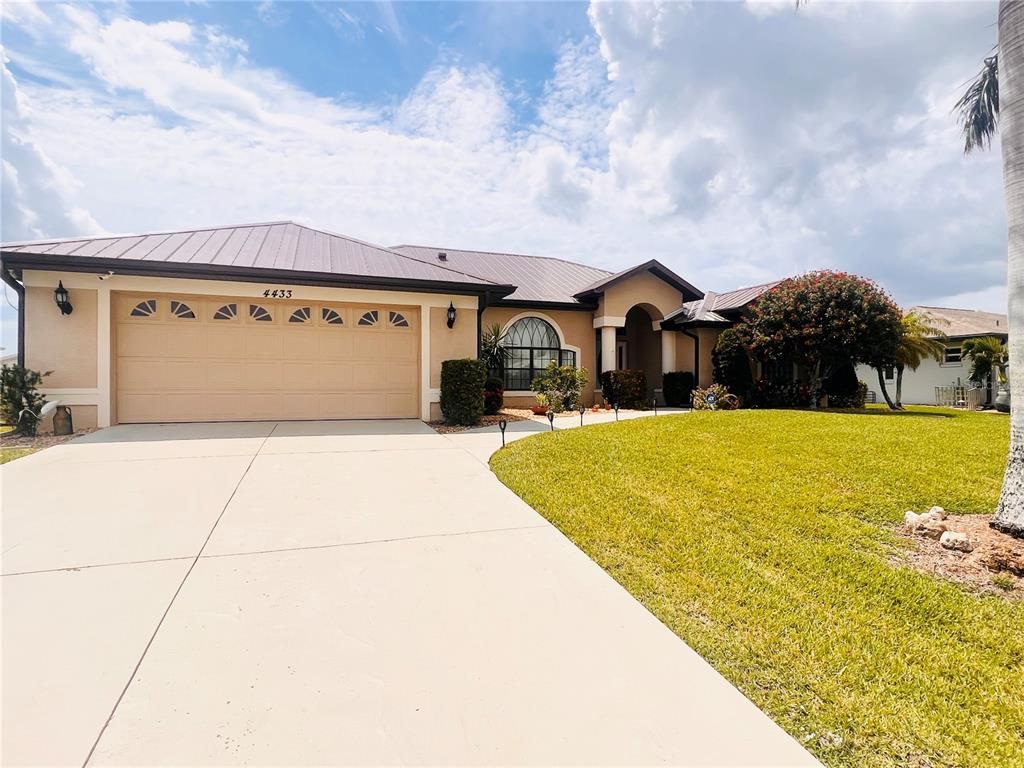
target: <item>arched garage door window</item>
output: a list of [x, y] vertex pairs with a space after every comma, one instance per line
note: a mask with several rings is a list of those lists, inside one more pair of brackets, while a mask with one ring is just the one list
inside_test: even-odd
[[552, 326], [544, 320], [534, 317], [527, 317], [516, 321], [508, 330], [505, 343], [511, 354], [505, 370], [505, 387], [510, 390], [528, 390], [534, 378], [552, 361], [558, 361], [559, 365], [576, 365], [576, 355], [574, 351], [561, 349], [558, 335]]

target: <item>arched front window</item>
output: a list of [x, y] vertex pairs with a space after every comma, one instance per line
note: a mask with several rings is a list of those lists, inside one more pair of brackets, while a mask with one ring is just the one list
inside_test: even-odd
[[505, 343], [511, 354], [505, 368], [505, 387], [510, 390], [529, 390], [534, 378], [552, 361], [557, 361], [559, 365], [576, 365], [576, 352], [569, 350], [561, 349], [558, 334], [548, 322], [536, 317], [527, 317], [516, 321], [508, 330]]

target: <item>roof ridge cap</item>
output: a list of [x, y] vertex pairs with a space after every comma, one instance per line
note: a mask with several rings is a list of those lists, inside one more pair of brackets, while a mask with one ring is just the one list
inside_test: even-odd
[[617, 274], [603, 268], [570, 260], [562, 257], [518, 253], [498, 251], [450, 248], [405, 243], [389, 247], [393, 249], [402, 248], [420, 248], [430, 250], [436, 250], [440, 252], [451, 252], [472, 253], [523, 258], [553, 260], [568, 264], [611, 274]]

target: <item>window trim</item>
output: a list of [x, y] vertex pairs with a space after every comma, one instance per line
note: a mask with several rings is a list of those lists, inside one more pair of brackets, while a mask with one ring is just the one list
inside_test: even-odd
[[[944, 347], [943, 359], [939, 367], [963, 367], [963, 354], [962, 345], [951, 345]], [[958, 351], [958, 358], [954, 361], [948, 359], [948, 353], [954, 350]]]
[[[546, 313], [535, 311], [524, 311], [509, 318], [503, 325], [503, 331], [507, 333], [517, 321], [528, 318], [534, 318], [542, 320], [550, 325], [554, 330], [559, 340], [560, 346], [560, 352], [573, 352], [575, 356], [575, 367], [579, 370], [582, 366], [582, 351], [580, 347], [566, 342], [565, 334], [557, 321]], [[505, 389], [505, 396], [531, 396], [535, 394], [531, 389], [519, 390]]]

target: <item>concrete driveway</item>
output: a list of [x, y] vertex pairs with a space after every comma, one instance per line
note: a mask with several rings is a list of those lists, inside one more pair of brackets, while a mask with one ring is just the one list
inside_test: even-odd
[[499, 438], [492, 431], [448, 439], [417, 421], [257, 423], [115, 427], [6, 465], [2, 470], [2, 761], [4, 765], [621, 764], [816, 765], [811, 757], [542, 518], [496, 480], [482, 459]]

